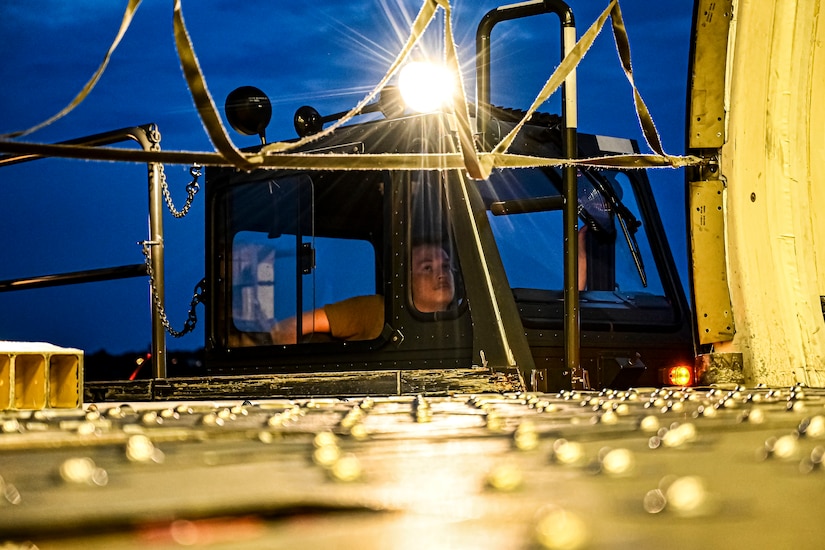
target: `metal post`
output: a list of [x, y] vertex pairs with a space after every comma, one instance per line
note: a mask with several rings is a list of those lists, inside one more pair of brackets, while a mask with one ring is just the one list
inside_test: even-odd
[[160, 165], [156, 163], [149, 163], [149, 239], [153, 244], [150, 248], [150, 260], [154, 278], [154, 287], [153, 291], [157, 293], [157, 300], [151, 300], [152, 314], [152, 361], [154, 378], [165, 378], [167, 374], [166, 369], [166, 352], [165, 329], [162, 322], [158, 303], [165, 304], [164, 254], [163, 225], [163, 198], [160, 177]]
[[[565, 338], [565, 366], [573, 377], [580, 366], [580, 312], [578, 278], [578, 211], [577, 166], [568, 165], [563, 168], [564, 191], [565, 201], [563, 213], [564, 237], [564, 294], [565, 314], [564, 318]], [[574, 69], [567, 77], [562, 88], [563, 147], [565, 156], [571, 159], [578, 157], [577, 136], [577, 100], [576, 73]], [[571, 11], [568, 18], [562, 20], [562, 49], [565, 57], [576, 44], [576, 30]]]

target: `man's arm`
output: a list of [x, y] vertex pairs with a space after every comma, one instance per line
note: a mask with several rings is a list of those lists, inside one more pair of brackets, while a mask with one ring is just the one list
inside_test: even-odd
[[[319, 308], [312, 311], [307, 311], [302, 314], [302, 327], [301, 336], [312, 333], [330, 333], [329, 320], [323, 308]], [[270, 333], [274, 344], [293, 344], [297, 343], [297, 317], [291, 317], [277, 323], [271, 328]]]

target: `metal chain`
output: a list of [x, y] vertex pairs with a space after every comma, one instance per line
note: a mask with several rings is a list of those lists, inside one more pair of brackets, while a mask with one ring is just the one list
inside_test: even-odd
[[[169, 190], [163, 163], [158, 163], [158, 170], [160, 183], [163, 195], [168, 209], [175, 218], [181, 218], [187, 215], [192, 205], [193, 200], [199, 189], [198, 179], [202, 174], [202, 167], [198, 164], [193, 164], [190, 168], [189, 172], [193, 179], [186, 187], [187, 197], [184, 205], [179, 212], [175, 207]], [[156, 125], [152, 124], [149, 128], [148, 138], [150, 142], [150, 151], [160, 151], [160, 143], [161, 137]]]
[[161, 323], [165, 330], [173, 337], [179, 338], [193, 331], [197, 323], [196, 306], [202, 302], [206, 291], [206, 278], [201, 279], [195, 286], [192, 300], [191, 301], [187, 319], [182, 330], [178, 331], [172, 328], [161, 300], [155, 282], [154, 271], [151, 264], [150, 246], [154, 246], [159, 243], [150, 241], [140, 241], [145, 259], [146, 270], [149, 277], [151, 292], [153, 301], [158, 311]]

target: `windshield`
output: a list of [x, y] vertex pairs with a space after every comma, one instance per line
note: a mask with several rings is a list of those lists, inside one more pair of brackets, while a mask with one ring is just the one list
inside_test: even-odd
[[[580, 255], [579, 268], [584, 274], [580, 280], [583, 321], [593, 316], [597, 304], [613, 304], [629, 310], [636, 310], [639, 314], [625, 313], [610, 318], [613, 322], [622, 319], [636, 323], [645, 318], [640, 308], [655, 307], [662, 313], [657, 319], [672, 319], [670, 301], [666, 295], [647, 232], [645, 213], [640, 210], [636, 176], [613, 170], [593, 171], [579, 170], [578, 175], [578, 218]], [[536, 168], [521, 170], [502, 170], [494, 172], [488, 180], [478, 183], [488, 209], [488, 215], [506, 271], [509, 283], [518, 300], [553, 302], [561, 300], [564, 283], [563, 265], [562, 178], [560, 170]], [[552, 316], [546, 308], [541, 315]]]

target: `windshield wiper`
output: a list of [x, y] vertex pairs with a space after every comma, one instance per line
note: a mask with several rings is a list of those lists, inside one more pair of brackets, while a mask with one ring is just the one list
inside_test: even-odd
[[611, 185], [606, 184], [601, 175], [588, 172], [584, 172], [593, 186], [608, 202], [608, 206], [616, 215], [629, 249], [641, 281], [644, 287], [647, 287], [647, 277], [638, 242], [636, 238], [636, 233], [641, 224], [633, 214], [623, 203]]

